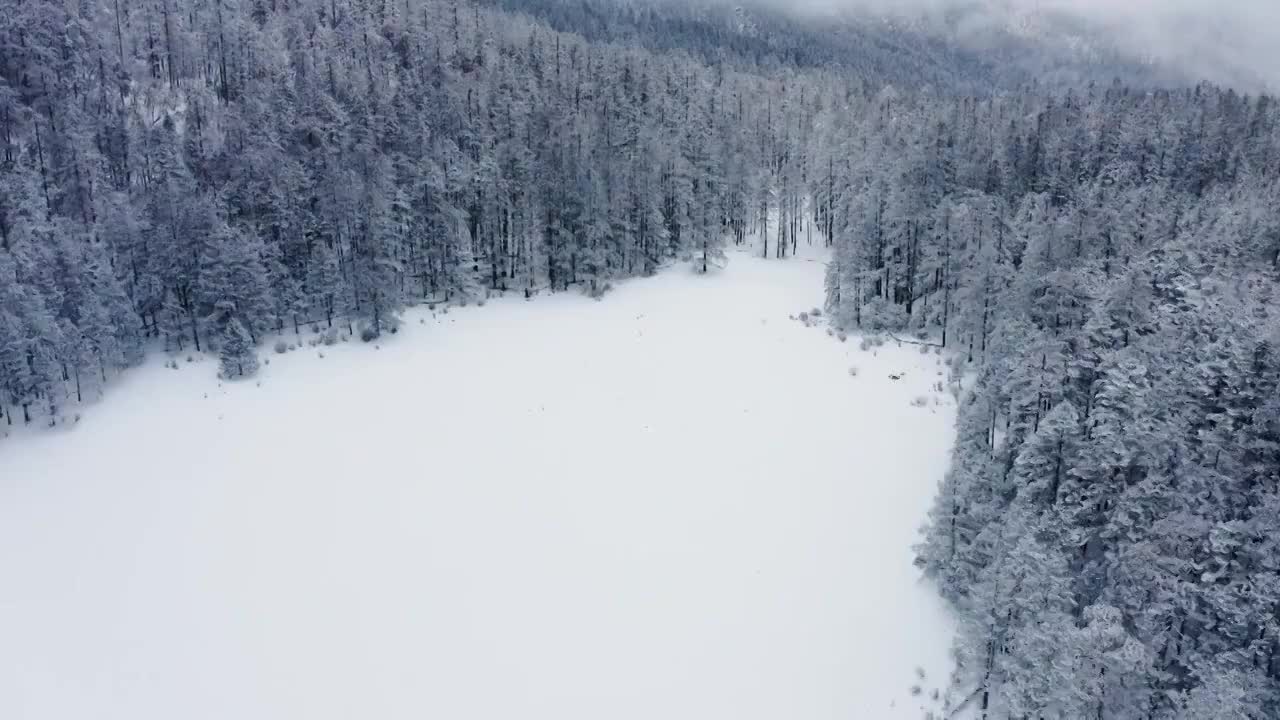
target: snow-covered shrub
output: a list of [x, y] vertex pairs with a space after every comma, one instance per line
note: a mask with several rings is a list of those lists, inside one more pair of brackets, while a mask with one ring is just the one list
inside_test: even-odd
[[863, 328], [875, 332], [880, 332], [890, 330], [901, 316], [901, 311], [897, 307], [881, 298], [872, 298], [863, 305], [861, 316]]
[[360, 329], [360, 338], [362, 342], [368, 343], [374, 341], [380, 336], [376, 329], [371, 326], [366, 326]]
[[274, 344], [273, 348], [276, 354], [283, 354], [287, 352], [289, 348], [288, 344], [284, 340], [279, 340]]
[[860, 344], [860, 350], [865, 352], [871, 349], [874, 345], [873, 341], [868, 337], [864, 336]]
[[818, 308], [814, 308], [809, 313], [811, 317], [816, 318], [821, 318], [823, 315], [822, 310]]
[[847, 342], [849, 336], [843, 331], [841, 331], [836, 334], [838, 339], [841, 343]]
[[928, 399], [923, 396], [918, 396], [911, 401], [912, 406], [917, 407], [923, 408], [928, 406]]
[[920, 354], [925, 355], [929, 354], [930, 350], [930, 347], [926, 345], [920, 345]]
[[808, 323], [810, 317], [808, 312], [801, 312], [798, 317], [801, 322]]
[[848, 370], [850, 377], [857, 377], [859, 373], [859, 370], [857, 366], [851, 366]]

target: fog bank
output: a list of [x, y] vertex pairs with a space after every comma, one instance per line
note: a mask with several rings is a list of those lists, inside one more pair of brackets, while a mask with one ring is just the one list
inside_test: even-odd
[[755, 0], [781, 8], [809, 12], [867, 11], [904, 16], [934, 15], [966, 9], [967, 22], [987, 22], [1023, 33], [1050, 32], [1066, 19], [1081, 20], [1106, 31], [1103, 38], [1138, 57], [1165, 62], [1213, 80], [1247, 86], [1265, 83], [1272, 91], [1280, 87], [1280, 2], [1274, 0], [991, 0]]

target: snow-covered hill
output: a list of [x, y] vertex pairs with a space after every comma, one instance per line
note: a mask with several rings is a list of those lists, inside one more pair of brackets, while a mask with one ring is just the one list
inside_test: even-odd
[[822, 264], [812, 257], [778, 263], [735, 254], [728, 269], [708, 279], [680, 270], [624, 285], [602, 303], [567, 295], [438, 313], [411, 312], [405, 332], [378, 349], [344, 344], [275, 356], [257, 384], [219, 385], [210, 362], [141, 368], [87, 421], [69, 432], [36, 434], [0, 449], [0, 717], [17, 719], [408, 718], [918, 719], [947, 679], [951, 627], [940, 601], [918, 579], [909, 550], [946, 462], [953, 418], [951, 399], [937, 391], [940, 357], [911, 346], [862, 350], [790, 317], [819, 303]]

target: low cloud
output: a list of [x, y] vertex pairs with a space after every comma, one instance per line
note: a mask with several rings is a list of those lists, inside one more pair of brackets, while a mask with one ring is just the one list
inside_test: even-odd
[[931, 14], [962, 7], [975, 10], [990, 22], [1022, 27], [1053, 17], [1074, 17], [1106, 30], [1111, 43], [1136, 56], [1170, 63], [1212, 80], [1250, 85], [1264, 84], [1273, 90], [1280, 89], [1280, 0], [758, 0], [781, 7], [812, 12], [835, 12], [856, 10], [903, 15]]

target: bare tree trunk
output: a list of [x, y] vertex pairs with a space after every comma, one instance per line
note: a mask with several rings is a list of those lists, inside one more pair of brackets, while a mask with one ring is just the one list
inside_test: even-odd
[[949, 223], [951, 218], [949, 210], [944, 219], [944, 232], [945, 236], [944, 247], [944, 262], [942, 282], [943, 286], [943, 318], [941, 340], [942, 347], [947, 347], [950, 301], [950, 284], [951, 238]]
[[162, 0], [162, 9], [166, 49], [166, 59], [168, 79], [170, 87], [177, 86], [177, 79], [174, 58], [171, 21], [168, 0]]

